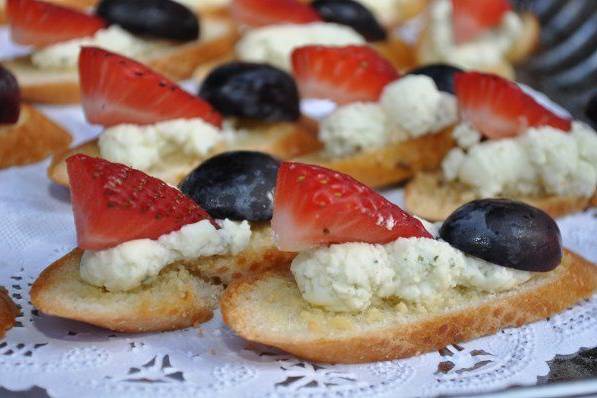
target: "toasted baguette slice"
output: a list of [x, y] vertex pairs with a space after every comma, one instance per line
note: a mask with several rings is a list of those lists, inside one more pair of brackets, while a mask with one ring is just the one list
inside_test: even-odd
[[[528, 12], [521, 14], [524, 29], [521, 37], [507, 55], [506, 59], [502, 62], [497, 64], [488, 66], [479, 70], [483, 72], [493, 73], [510, 79], [514, 79], [515, 73], [511, 63], [519, 63], [525, 60], [535, 49], [539, 43], [540, 29], [540, 25], [536, 16]], [[420, 65], [437, 62], [441, 62], [433, 53], [430, 41], [430, 35], [428, 29], [424, 29], [420, 36], [417, 44], [415, 48], [415, 58]]]
[[19, 313], [18, 309], [9, 296], [7, 290], [0, 286], [0, 339], [4, 337], [6, 331], [13, 327], [16, 321], [16, 318]]
[[223, 5], [199, 5], [195, 10], [200, 16], [204, 17], [209, 16], [213, 16], [221, 18], [225, 18], [230, 19], [229, 4]]
[[551, 272], [537, 274], [529, 281], [510, 291], [492, 294], [454, 289], [445, 299], [440, 307], [429, 308], [402, 303], [384, 303], [357, 314], [338, 314], [313, 307], [303, 299], [289, 270], [273, 270], [235, 281], [225, 291], [220, 301], [224, 322], [239, 335], [248, 340], [276, 347], [299, 357], [314, 361], [329, 363], [359, 363], [403, 358], [439, 349], [446, 346], [493, 333], [503, 328], [531, 323], [561, 311], [592, 294], [597, 288], [597, 266], [566, 250], [561, 265]]
[[61, 152], [68, 148], [72, 138], [63, 128], [49, 119], [42, 113], [31, 106], [26, 104], [22, 104], [21, 111], [18, 122], [12, 125], [0, 125], [0, 169], [3, 168], [34, 163], [39, 161], [54, 153]]
[[[233, 141], [227, 141], [215, 148], [209, 156], [212, 156], [222, 152], [234, 150], [252, 150], [266, 152], [283, 159], [287, 159], [317, 150], [322, 146], [316, 137], [316, 122], [303, 118], [295, 123], [264, 123], [253, 126], [237, 136]], [[48, 169], [48, 175], [51, 180], [60, 185], [69, 186], [65, 160], [70, 156], [80, 153], [95, 157], [100, 157], [98, 140], [94, 139], [55, 155]], [[177, 184], [200, 163], [202, 159], [194, 160], [190, 163], [182, 163], [174, 155], [171, 159], [165, 160], [163, 166], [158, 170], [149, 173], [171, 184]]]
[[252, 273], [260, 272], [272, 267], [288, 266], [295, 254], [277, 251], [273, 244], [270, 226], [259, 226], [254, 228], [249, 247], [236, 256], [216, 256], [187, 261], [182, 261], [171, 264], [149, 283], [128, 292], [110, 292], [83, 282], [80, 277], [79, 269], [82, 250], [76, 249], [48, 267], [33, 284], [31, 291], [31, 301], [34, 306], [45, 314], [76, 320], [120, 332], [143, 332], [172, 330], [191, 326], [211, 319], [218, 298], [222, 290], [222, 283], [227, 284], [235, 278]]
[[[211, 17], [202, 19], [202, 32], [200, 40], [180, 45], [164, 44], [163, 48], [153, 53], [151, 57], [144, 58], [140, 60], [156, 71], [172, 79], [177, 80], [188, 78], [199, 64], [221, 56], [231, 51], [237, 38], [237, 32], [230, 22], [225, 19]], [[20, 85], [23, 98], [28, 101], [55, 104], [79, 103], [80, 99], [78, 73], [76, 69], [58, 70], [45, 70], [35, 67], [31, 62], [30, 55], [12, 60], [2, 61], [3, 65], [15, 75]]]
[[[410, 212], [431, 221], [439, 221], [444, 220], [457, 208], [470, 201], [479, 198], [472, 190], [464, 184], [453, 182], [445, 183], [440, 172], [420, 173], [405, 186], [405, 207]], [[524, 202], [543, 210], [554, 218], [582, 210], [597, 202], [597, 191], [592, 198], [550, 196], [542, 197], [521, 197], [509, 198]]]
[[312, 153], [292, 160], [305, 163], [315, 164], [347, 174], [369, 186], [376, 187], [381, 187], [400, 182], [413, 177], [417, 171], [438, 169], [445, 155], [454, 145], [451, 132], [453, 128], [448, 128], [436, 134], [428, 134], [418, 138], [398, 143], [389, 144], [382, 148], [373, 150], [366, 150], [354, 155], [338, 158], [331, 158], [322, 151]]

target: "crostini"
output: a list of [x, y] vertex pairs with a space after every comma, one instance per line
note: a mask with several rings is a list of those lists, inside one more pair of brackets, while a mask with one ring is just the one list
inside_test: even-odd
[[444, 65], [436, 65], [416, 69], [401, 77], [390, 64], [370, 47], [362, 46], [333, 47], [307, 46], [296, 49], [292, 55], [293, 72], [302, 97], [332, 100], [338, 105], [337, 110], [320, 120], [318, 136], [323, 148], [294, 159], [300, 162], [320, 165], [348, 174], [370, 186], [381, 187], [400, 182], [412, 177], [418, 171], [436, 169], [446, 154], [455, 145], [450, 132], [457, 121], [456, 101], [453, 95], [452, 76], [459, 69]]
[[4, 337], [5, 333], [15, 325], [16, 319], [19, 312], [18, 308], [10, 298], [6, 289], [0, 286], [0, 340]]
[[[224, 284], [240, 276], [279, 266], [287, 266], [295, 254], [278, 251], [273, 244], [269, 220], [272, 214], [273, 191], [279, 162], [265, 154], [250, 152], [234, 152], [213, 158], [191, 173], [181, 186], [182, 192], [157, 179], [123, 165], [79, 154], [66, 159], [71, 183], [71, 194], [79, 247], [44, 270], [32, 286], [31, 303], [43, 313], [81, 321], [120, 332], [140, 332], [169, 330], [191, 326], [210, 319]], [[203, 203], [208, 213], [197, 203]]]
[[506, 327], [519, 326], [550, 316], [592, 295], [597, 289], [597, 266], [562, 248], [558, 225], [545, 212], [522, 203], [505, 200], [481, 200], [470, 203], [455, 211], [439, 228], [411, 216], [370, 189], [350, 177], [319, 167], [295, 163], [283, 163], [280, 167], [275, 193], [272, 227], [278, 249], [298, 252], [289, 269], [270, 270], [233, 281], [221, 298], [223, 321], [240, 336], [250, 341], [276, 347], [299, 357], [323, 363], [358, 363], [389, 360], [417, 355], [495, 332]]
[[72, 137], [62, 128], [33, 107], [27, 104], [21, 103], [21, 94], [17, 80], [9, 71], [0, 65], [0, 169], [9, 167], [29, 164], [37, 162], [54, 153], [61, 152], [68, 148]]
[[452, 131], [458, 147], [452, 149], [442, 161], [441, 170], [429, 173], [420, 173], [405, 187], [405, 207], [411, 212], [429, 220], [442, 220], [464, 203], [474, 199], [493, 197], [500, 197], [520, 200], [538, 207], [555, 217], [582, 210], [591, 204], [597, 203], [597, 133], [586, 124], [559, 116], [539, 103], [516, 84], [495, 75], [472, 72], [455, 74], [455, 90], [461, 121]]
[[37, 0], [6, 0], [11, 36], [16, 43], [35, 46], [32, 55], [0, 62], [14, 73], [22, 88], [23, 98], [29, 101], [58, 104], [79, 102], [79, 82], [76, 68], [80, 46], [93, 45], [126, 54], [147, 64], [174, 80], [188, 78], [199, 64], [229, 52], [236, 40], [236, 32], [229, 20], [210, 17], [201, 19], [185, 7], [170, 0], [131, 2], [124, 0], [113, 1], [105, 0], [99, 3], [95, 15]]
[[418, 63], [448, 62], [463, 68], [494, 73], [509, 78], [514, 78], [514, 70], [512, 64], [520, 63], [530, 55], [539, 43], [540, 26], [536, 16], [529, 12], [519, 14], [513, 11], [508, 0], [434, 0], [429, 5], [425, 19], [424, 26], [415, 50]]
[[233, 0], [230, 7], [232, 17], [242, 33], [242, 37], [237, 44], [234, 51], [221, 59], [201, 65], [194, 74], [197, 79], [202, 80], [212, 68], [224, 62], [235, 60], [270, 64], [289, 72], [291, 67], [290, 55], [295, 48], [307, 45], [362, 45], [368, 43], [387, 58], [397, 69], [402, 70], [414, 66], [416, 62], [411, 48], [380, 23], [368, 8], [355, 1], [316, 1], [306, 4], [296, 0], [273, 0], [269, 1], [241, 0]]
[[[76, 153], [98, 156], [139, 169], [172, 184], [176, 184], [203, 160], [214, 154], [225, 151], [242, 149], [263, 151], [282, 158], [290, 158], [310, 151], [319, 144], [312, 131], [314, 127], [311, 122], [300, 118], [293, 122], [268, 122], [240, 125], [226, 120], [206, 101], [185, 91], [169, 80], [145, 66], [135, 61], [99, 48], [84, 47], [81, 52], [79, 65], [83, 108], [88, 121], [106, 127], [98, 138], [56, 155], [49, 167], [48, 174], [53, 181], [62, 185], [68, 185], [65, 159]], [[291, 112], [281, 103], [269, 109], [271, 116], [278, 111], [286, 115]], [[260, 90], [255, 79], [249, 89]], [[280, 93], [291, 93], [291, 89], [278, 88]], [[291, 114], [298, 116], [298, 98], [295, 99], [297, 111]], [[237, 85], [236, 94], [241, 94]]]

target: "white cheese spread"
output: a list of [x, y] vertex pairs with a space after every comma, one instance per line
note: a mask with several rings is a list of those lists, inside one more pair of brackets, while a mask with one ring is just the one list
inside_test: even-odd
[[390, 139], [385, 113], [377, 103], [366, 103], [358, 102], [342, 106], [338, 108], [321, 122], [319, 137], [324, 144], [325, 151], [329, 154], [335, 157], [340, 157], [356, 153], [364, 149], [373, 149], [383, 147]]
[[437, 132], [455, 123], [458, 118], [456, 99], [453, 95], [439, 91], [431, 78], [421, 75], [408, 75], [386, 86], [378, 103], [355, 103], [341, 106], [321, 121], [319, 136], [327, 153], [335, 157], [347, 156], [364, 150], [380, 148], [391, 142], [400, 142], [427, 134]]
[[460, 181], [470, 186], [479, 197], [513, 196], [524, 195], [550, 195], [584, 197], [593, 196], [597, 183], [597, 133], [583, 123], [574, 121], [571, 132], [566, 133], [551, 127], [530, 128], [522, 135], [512, 138], [479, 142], [480, 135], [470, 132], [473, 128], [469, 126], [459, 126], [454, 130], [460, 147], [451, 150], [442, 163], [443, 176], [448, 181]]
[[380, 100], [381, 105], [388, 116], [389, 124], [392, 129], [405, 132], [408, 138], [414, 138], [426, 134], [436, 132], [456, 122], [458, 117], [456, 100], [453, 95], [439, 91], [433, 80], [429, 76], [419, 75], [407, 75], [389, 84], [385, 87]]
[[192, 119], [176, 119], [143, 126], [128, 124], [116, 125], [105, 130], [99, 137], [99, 145], [101, 157], [114, 162], [122, 163], [139, 170], [150, 172], [153, 167], [162, 163], [167, 156], [174, 155], [178, 161], [182, 158], [199, 159], [205, 156], [224, 138], [219, 129], [199, 118]]
[[110, 291], [126, 291], [139, 286], [144, 282], [158, 275], [165, 266], [175, 261], [215, 255], [230, 254], [236, 254], [244, 249], [248, 245], [251, 235], [250, 225], [246, 220], [241, 223], [225, 220], [219, 222], [221, 229], [216, 229], [207, 219], [196, 223], [185, 225], [179, 230], [163, 235], [156, 240], [146, 239], [141, 239], [129, 241], [109, 249], [98, 251], [85, 251], [82, 257], [80, 267], [80, 275], [85, 282], [100, 287], [104, 287]]
[[290, 55], [295, 48], [310, 45], [321, 45], [334, 46], [357, 45], [365, 44], [365, 39], [350, 27], [332, 23], [315, 22], [308, 24], [284, 24], [267, 26], [248, 31], [237, 44], [236, 49], [237, 56], [240, 60], [267, 63], [287, 71], [291, 71], [291, 64]]
[[456, 44], [454, 38], [452, 20], [452, 4], [450, 0], [437, 0], [430, 6], [430, 22], [429, 26], [431, 58], [425, 61], [432, 62], [447, 62], [468, 69], [483, 69], [502, 62], [507, 54], [521, 37], [523, 30], [523, 22], [516, 13], [509, 11], [504, 15], [500, 25], [476, 38], [471, 42]]
[[300, 253], [292, 262], [291, 269], [303, 298], [311, 304], [323, 307], [327, 310], [339, 312], [353, 312], [362, 311], [384, 299], [398, 298], [409, 302], [430, 304], [439, 303], [450, 289], [462, 287], [488, 292], [496, 292], [508, 290], [530, 279], [532, 273], [499, 266], [465, 254], [444, 241], [425, 238], [400, 238], [395, 241], [382, 245], [363, 243], [347, 243], [318, 248]]
[[73, 39], [48, 46], [33, 53], [31, 58], [33, 65], [41, 69], [71, 69], [76, 68], [81, 46], [96, 46], [129, 57], [134, 58], [149, 54], [156, 48], [157, 43], [141, 39], [129, 33], [115, 24], [107, 28], [97, 31], [94, 36], [82, 38]]

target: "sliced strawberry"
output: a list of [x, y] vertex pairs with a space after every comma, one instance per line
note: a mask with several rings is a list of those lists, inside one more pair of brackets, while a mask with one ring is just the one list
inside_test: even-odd
[[352, 242], [386, 243], [401, 237], [431, 237], [420, 221], [404, 212], [401, 208], [393, 204], [377, 193], [349, 176], [317, 166], [298, 163], [284, 162], [279, 168], [275, 192], [272, 226], [279, 249], [287, 251], [298, 251], [326, 244]]
[[238, 23], [252, 27], [257, 27], [274, 24], [287, 23], [295, 23], [299, 24], [319, 21], [320, 17], [313, 8], [308, 5], [296, 0], [232, 0], [230, 8], [233, 19]]
[[571, 121], [557, 115], [541, 105], [514, 83], [495, 75], [476, 72], [465, 72], [455, 74], [455, 90], [462, 119], [470, 123], [487, 138], [502, 138], [511, 137], [521, 134], [529, 127], [550, 126], [568, 132], [571, 128]]
[[37, 0], [7, 0], [6, 7], [11, 36], [14, 42], [25, 45], [43, 46], [68, 40], [92, 35], [106, 25], [103, 19], [75, 10]]
[[500, 24], [505, 13], [511, 10], [511, 6], [508, 0], [452, 0], [452, 18], [454, 38], [457, 44], [469, 41]]
[[173, 187], [140, 171], [115, 163], [81, 154], [67, 158], [67, 167], [71, 188], [71, 195], [79, 248], [97, 250], [109, 248], [130, 240], [147, 238], [156, 239], [162, 235], [179, 229], [183, 226], [206, 219], [213, 222], [208, 214], [192, 200]]
[[93, 47], [83, 47], [79, 59], [79, 73], [83, 107], [88, 121], [106, 126], [124, 123], [144, 125], [179, 118], [202, 118], [206, 121], [217, 126], [221, 125], [222, 117], [206, 101], [183, 90], [178, 85], [136, 61], [102, 49]]
[[306, 46], [294, 50], [292, 54], [292, 62], [293, 72], [303, 98], [316, 98], [332, 100], [339, 104], [344, 104], [359, 101], [376, 101], [387, 84], [400, 76], [390, 63], [373, 49], [367, 46], [351, 46], [337, 47], [315, 46]]

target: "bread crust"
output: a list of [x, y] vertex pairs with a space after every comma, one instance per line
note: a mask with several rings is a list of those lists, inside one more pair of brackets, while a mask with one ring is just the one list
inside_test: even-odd
[[[506, 55], [506, 59], [502, 62], [494, 65], [490, 65], [479, 70], [483, 72], [492, 73], [502, 76], [509, 79], [514, 79], [515, 73], [512, 64], [516, 64], [523, 61], [537, 48], [539, 41], [540, 29], [540, 25], [536, 16], [528, 12], [520, 14], [523, 24], [523, 32], [520, 39], [516, 42], [514, 47]], [[421, 34], [415, 46], [415, 58], [418, 64], [422, 65], [439, 61], [434, 56], [430, 49], [429, 29], [424, 29]]]
[[[258, 123], [247, 129], [247, 133], [241, 136], [233, 142], [221, 146], [214, 150], [210, 156], [226, 151], [235, 150], [254, 150], [266, 152], [283, 159], [290, 158], [319, 149], [321, 145], [316, 136], [317, 123], [302, 117], [297, 123]], [[68, 186], [68, 178], [65, 160], [70, 156], [80, 153], [95, 157], [100, 157], [98, 140], [94, 139], [56, 154], [53, 158], [48, 169], [48, 177], [54, 182], [60, 185]], [[170, 183], [176, 184], [191, 171], [192, 167], [187, 170], [180, 171], [163, 179]]]
[[396, 36], [389, 36], [388, 39], [382, 42], [372, 43], [372, 46], [394, 66], [398, 71], [403, 72], [407, 71], [413, 68], [417, 65], [417, 60], [412, 46], [406, 43]]
[[597, 269], [594, 264], [571, 252], [565, 251], [562, 264], [553, 275], [543, 275], [543, 279], [531, 288], [520, 287], [512, 291], [498, 294], [494, 297], [475, 304], [452, 308], [447, 307], [439, 312], [418, 320], [397, 322], [371, 331], [340, 335], [332, 339], [326, 333], [315, 330], [292, 338], [276, 331], [276, 325], [260, 325], [259, 311], [276, 303], [256, 302], [254, 294], [262, 282], [276, 278], [282, 279], [280, 285], [295, 295], [299, 293], [289, 271], [276, 270], [252, 276], [233, 282], [224, 293], [221, 299], [221, 306], [224, 322], [242, 337], [248, 340], [276, 347], [297, 356], [308, 360], [327, 363], [360, 363], [404, 358], [439, 349], [446, 346], [494, 333], [503, 328], [531, 323], [559, 312], [579, 301], [590, 296], [597, 288]]
[[396, 143], [389, 144], [382, 148], [373, 150], [366, 150], [354, 155], [340, 158], [329, 158], [322, 150], [293, 160], [300, 162], [320, 165], [347, 174], [369, 186], [376, 187], [381, 187], [400, 182], [413, 177], [417, 171], [437, 169], [441, 165], [441, 161], [454, 144], [451, 127], [435, 134], [428, 134], [418, 138]]
[[6, 289], [0, 286], [0, 339], [4, 337], [5, 333], [14, 326], [16, 322], [16, 318], [19, 313], [19, 309], [10, 298]]
[[[210, 17], [209, 22], [222, 28], [222, 33], [211, 39], [204, 39], [185, 44], [172, 46], [162, 51], [152, 58], [140, 60], [146, 65], [169, 78], [175, 80], [181, 80], [190, 77], [198, 65], [231, 52], [238, 37], [236, 29], [228, 19], [222, 18]], [[17, 77], [21, 90], [22, 98], [28, 101], [52, 104], [71, 104], [80, 102], [80, 93], [77, 70], [52, 72], [42, 71], [33, 66], [30, 56], [27, 56], [1, 62], [1, 63]]]
[[0, 126], [0, 168], [23, 165], [34, 163], [39, 161], [54, 153], [64, 151], [69, 145], [72, 139], [69, 133], [60, 126], [46, 117], [44, 114], [27, 104], [22, 104], [19, 120], [16, 124]]
[[537, 49], [540, 39], [540, 23], [537, 17], [533, 14], [529, 12], [525, 12], [521, 14], [523, 26], [522, 40], [517, 41], [516, 45], [508, 52], [507, 59], [512, 63], [517, 64], [522, 62]]
[[234, 46], [239, 37], [238, 33], [232, 22], [225, 18], [218, 18], [211, 16], [215, 19], [226, 25], [226, 33], [212, 40], [194, 42], [174, 47], [169, 53], [163, 56], [148, 60], [146, 64], [153, 69], [171, 79], [176, 80], [182, 80], [191, 77], [197, 66], [201, 64], [228, 54], [233, 51]]
[[[116, 312], [110, 306], [103, 310], [100, 305], [88, 301], [83, 294], [78, 294], [74, 289], [66, 291], [60, 290], [65, 279], [84, 285], [79, 278], [78, 268], [83, 251], [76, 249], [51, 265], [43, 271], [33, 285], [30, 294], [32, 304], [39, 310], [48, 315], [52, 315], [83, 322], [120, 332], [142, 332], [171, 330], [191, 326], [195, 324], [207, 321], [212, 318], [213, 312], [210, 304], [199, 297], [193, 284], [188, 282], [178, 287], [177, 294], [168, 303], [160, 296], [154, 297], [152, 289], [140, 292], [133, 304], [122, 304]], [[85, 293], [90, 295], [101, 291], [101, 289], [89, 286]], [[105, 292], [105, 295], [111, 295], [124, 297], [124, 295]]]
[[249, 247], [236, 255], [215, 256], [177, 262], [168, 266], [152, 281], [146, 285], [128, 292], [110, 292], [83, 282], [80, 277], [79, 268], [83, 251], [77, 248], [45, 269], [34, 283], [31, 290], [31, 302], [37, 309], [46, 314], [84, 322], [111, 330], [128, 333], [172, 330], [188, 327], [211, 319], [221, 288], [221, 284], [228, 284], [234, 279], [248, 274], [259, 273], [271, 268], [287, 267], [296, 254], [278, 251], [273, 244], [271, 229], [268, 225], [252, 225], [253, 234]]
[[[440, 171], [425, 173], [419, 173], [405, 186], [405, 208], [410, 212], [431, 221], [443, 221], [455, 210], [466, 203], [479, 198], [472, 190], [464, 184], [452, 182], [444, 182]], [[592, 198], [551, 196], [543, 197], [519, 197], [509, 198], [524, 202], [541, 209], [554, 218], [560, 217], [570, 213], [581, 211], [597, 201], [597, 191]]]

